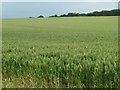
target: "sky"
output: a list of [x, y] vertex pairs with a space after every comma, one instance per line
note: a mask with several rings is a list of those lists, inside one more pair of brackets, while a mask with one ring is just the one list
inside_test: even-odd
[[3, 2], [118, 2], [120, 0], [0, 0]]
[[36, 17], [40, 15], [43, 15], [47, 17], [48, 16], [57, 14], [58, 15], [65, 14], [71, 12], [83, 13], [97, 11], [105, 10], [109, 10], [118, 8], [118, 2], [3, 2], [2, 5], [2, 18], [21, 18], [32, 17]]

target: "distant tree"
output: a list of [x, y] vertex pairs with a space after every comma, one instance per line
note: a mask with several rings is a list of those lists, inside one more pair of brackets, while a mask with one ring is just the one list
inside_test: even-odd
[[66, 17], [68, 15], [64, 14], [62, 15], [59, 16], [61, 17]]
[[80, 16], [87, 16], [85, 15], [87, 14], [84, 13], [80, 14]]
[[56, 15], [55, 13], [54, 17], [58, 17], [57, 13]]
[[96, 11], [91, 14], [94, 16], [101, 16], [102, 14], [100, 12]]
[[41, 15], [39, 16], [37, 17], [39, 18], [43, 18], [45, 17]]
[[51, 17], [60, 17], [56, 14], [52, 16], [48, 16]]
[[81, 13], [83, 14], [77, 13], [73, 13], [63, 14], [59, 16], [56, 15], [52, 16], [49, 17], [68, 17], [81, 16], [120, 16], [120, 9], [112, 9], [114, 10], [110, 10], [96, 11], [88, 13]]
[[67, 16], [80, 16], [80, 14], [78, 13], [68, 13]]
[[28, 17], [31, 18], [35, 18], [33, 17]]

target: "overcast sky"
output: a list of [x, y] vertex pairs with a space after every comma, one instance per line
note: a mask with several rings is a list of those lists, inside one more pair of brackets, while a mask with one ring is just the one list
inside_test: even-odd
[[0, 0], [3, 2], [116, 2], [120, 1], [120, 0]]
[[118, 3], [116, 2], [3, 2], [2, 5], [2, 17], [5, 18], [25, 18], [30, 16], [33, 17], [37, 17], [39, 15], [49, 16], [50, 15], [58, 14], [58, 15], [71, 12], [75, 12], [82, 13], [96, 11], [96, 10], [98, 11], [105, 10], [109, 10], [118, 8]]

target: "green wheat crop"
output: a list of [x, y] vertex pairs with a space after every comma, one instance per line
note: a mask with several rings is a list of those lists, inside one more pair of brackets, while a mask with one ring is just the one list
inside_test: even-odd
[[60, 87], [67, 88], [85, 88], [89, 87], [93, 88], [97, 87], [106, 87], [111, 88], [118, 87], [119, 83], [119, 79], [118, 72], [119, 71], [118, 64], [118, 28], [117, 21], [118, 17], [76, 17], [72, 18], [44, 18], [36, 19], [38, 18], [24, 19], [2, 19], [3, 28], [2, 35], [3, 35], [2, 46], [2, 71], [3, 87], [29, 87], [62, 88]]

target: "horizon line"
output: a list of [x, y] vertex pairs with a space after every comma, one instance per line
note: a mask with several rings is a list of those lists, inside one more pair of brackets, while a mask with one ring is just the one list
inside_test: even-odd
[[[9, 18], [12, 19], [13, 18], [14, 19], [14, 18], [29, 18], [32, 17], [32, 18], [38, 18], [39, 15], [41, 15], [44, 16], [44, 18], [47, 18], [53, 15], [63, 15], [63, 14], [52, 14], [52, 15], [45, 16], [45, 15], [39, 14], [38, 16], [26, 16], [26, 17], [4, 17], [4, 18], [3, 17], [0, 17], [0, 19], [9, 19]], [[112, 9], [102, 9], [102, 10], [94, 10], [94, 11], [90, 11], [90, 12], [68, 12], [68, 13], [64, 13], [64, 14], [68, 14], [68, 13], [79, 13], [79, 14], [87, 14], [87, 13], [92, 13], [98, 11], [98, 12], [101, 12], [101, 11], [111, 11], [111, 10], [117, 10], [117, 9], [120, 10], [119, 8], [112, 8]], [[79, 15], [78, 17], [80, 17]], [[3, 11], [2, 11], [3, 12]], [[2, 13], [3, 14], [3, 13]], [[2, 16], [2, 15], [1, 15]]]

